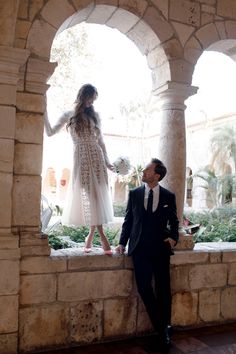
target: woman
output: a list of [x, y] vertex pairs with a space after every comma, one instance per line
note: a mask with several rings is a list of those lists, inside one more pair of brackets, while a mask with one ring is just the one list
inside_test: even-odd
[[72, 139], [74, 152], [73, 157], [74, 161], [72, 175], [68, 189], [67, 198], [63, 212], [62, 219], [62, 223], [66, 225], [82, 226], [89, 225], [90, 227], [89, 235], [85, 238], [85, 252], [90, 252], [96, 227], [100, 236], [103, 250], [105, 254], [112, 254], [111, 248], [103, 230], [103, 224], [113, 220], [113, 211], [111, 199], [108, 187], [108, 181], [107, 168], [113, 171], [113, 166], [109, 161], [102, 135], [100, 119], [94, 109], [93, 104], [98, 95], [96, 88], [90, 84], [85, 84], [80, 88], [75, 103], [76, 105], [74, 111], [67, 112], [62, 115], [56, 125], [53, 127], [49, 124], [47, 113], [45, 115], [45, 127], [47, 135], [50, 136], [56, 133], [66, 125]]

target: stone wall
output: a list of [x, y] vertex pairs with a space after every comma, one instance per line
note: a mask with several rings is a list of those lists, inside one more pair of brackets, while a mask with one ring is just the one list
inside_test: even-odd
[[[20, 325], [20, 350], [24, 352], [55, 347], [63, 347], [132, 336], [153, 330], [136, 289], [133, 273], [131, 258], [124, 256], [82, 255], [82, 251], [70, 250], [54, 251], [50, 257], [23, 257], [21, 264], [20, 311], [19, 321]], [[177, 327], [195, 327], [236, 320], [236, 250], [232, 251], [228, 250], [216, 251], [177, 251], [172, 260], [171, 276], [173, 297], [172, 318], [173, 325]]]
[[[196, 62], [205, 49], [215, 49], [234, 58], [234, 42], [236, 38], [236, 0], [118, 0], [0, 0], [0, 214], [0, 354], [16, 354], [19, 346], [22, 352], [36, 348], [67, 345], [96, 339], [101, 340], [140, 332], [150, 327], [142, 318], [144, 312], [135, 291], [130, 263], [124, 258], [68, 257], [49, 257], [50, 251], [47, 241], [40, 232], [40, 207], [43, 130], [43, 115], [45, 108], [45, 94], [48, 88], [47, 81], [57, 64], [49, 62], [51, 44], [57, 32], [83, 21], [106, 25], [119, 30], [137, 45], [141, 53], [147, 56], [147, 64], [152, 71], [153, 91], [160, 99], [160, 111], [158, 115], [163, 121], [160, 140], [168, 172], [167, 186], [176, 192], [180, 218], [183, 206], [185, 170], [185, 142], [184, 101], [197, 90], [191, 87], [192, 75]], [[234, 307], [226, 305], [235, 302], [235, 263], [229, 254], [216, 255], [188, 253], [182, 256], [179, 252], [172, 260], [181, 264], [173, 264], [173, 323], [180, 325], [199, 325], [213, 321], [225, 321], [235, 318]], [[213, 300], [208, 308], [209, 293]], [[84, 325], [84, 318], [93, 320]], [[215, 310], [209, 310], [214, 303]]]

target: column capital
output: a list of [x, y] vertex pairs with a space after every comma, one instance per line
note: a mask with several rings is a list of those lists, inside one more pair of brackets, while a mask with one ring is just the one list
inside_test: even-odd
[[36, 93], [45, 94], [50, 85], [47, 84], [48, 79], [50, 78], [54, 71], [57, 65], [58, 65], [57, 62], [50, 62], [30, 57], [27, 64], [26, 77], [26, 90], [30, 92]]
[[167, 110], [171, 109], [182, 110], [184, 111], [186, 107], [185, 103], [184, 103], [187, 98], [197, 93], [198, 89], [198, 87], [192, 86], [188, 84], [179, 83], [177, 82], [170, 81], [153, 91], [153, 94], [159, 98], [158, 102], [159, 106], [162, 110]]
[[4, 46], [0, 46], [0, 83], [3, 84], [12, 85], [16, 85], [19, 79], [19, 71], [20, 67], [24, 65], [30, 53], [29, 50]]

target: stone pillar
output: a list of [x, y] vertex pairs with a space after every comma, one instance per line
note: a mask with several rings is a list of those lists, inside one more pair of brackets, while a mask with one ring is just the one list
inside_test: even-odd
[[165, 164], [168, 171], [167, 175], [161, 184], [162, 185], [175, 193], [176, 197], [178, 215], [180, 222], [180, 241], [176, 249], [192, 249], [194, 246], [192, 236], [186, 235], [182, 227], [183, 208], [184, 204], [186, 167], [186, 144], [185, 121], [185, 109], [186, 107], [184, 103], [187, 98], [197, 92], [197, 88], [186, 84], [171, 82], [169, 82], [153, 92], [159, 99], [159, 103], [161, 118], [161, 122], [159, 148], [159, 157]]
[[43, 116], [45, 109], [45, 100], [44, 96], [49, 86], [47, 82], [55, 68], [56, 64], [30, 57], [22, 75], [24, 79], [23, 84], [17, 93], [17, 97], [16, 104], [17, 108], [16, 123], [16, 142], [15, 147], [14, 170], [13, 201], [13, 212], [12, 219], [15, 232], [20, 233], [20, 240], [21, 256], [48, 256], [50, 253], [50, 249], [46, 235], [41, 233], [41, 226], [40, 213], [42, 158], [44, 121]]
[[20, 257], [19, 242], [19, 236], [12, 234], [12, 191], [13, 185], [14, 151], [16, 104], [16, 94], [19, 77], [19, 69], [26, 61], [29, 54], [28, 51], [20, 49], [4, 46], [0, 46], [0, 198], [1, 202], [0, 207], [0, 319], [0, 343], [1, 353], [17, 353], [18, 314], [19, 288], [19, 261]]

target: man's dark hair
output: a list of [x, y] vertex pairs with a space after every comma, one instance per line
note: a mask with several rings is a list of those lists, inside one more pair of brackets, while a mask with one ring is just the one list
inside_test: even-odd
[[159, 182], [160, 181], [165, 177], [165, 176], [167, 172], [167, 170], [165, 166], [162, 161], [156, 158], [152, 158], [151, 163], [154, 163], [156, 165], [155, 168], [155, 173], [159, 174], [160, 176]]

